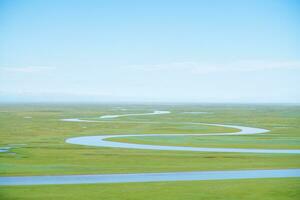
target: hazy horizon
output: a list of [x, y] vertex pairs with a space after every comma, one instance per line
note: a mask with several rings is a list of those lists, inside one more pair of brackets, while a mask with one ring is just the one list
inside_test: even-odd
[[5, 103], [33, 102], [58, 103], [81, 103], [227, 103], [300, 103], [300, 3], [292, 0], [258, 1], [153, 1], [149, 2], [121, 1], [36, 1], [2, 0], [0, 6], [0, 102]]

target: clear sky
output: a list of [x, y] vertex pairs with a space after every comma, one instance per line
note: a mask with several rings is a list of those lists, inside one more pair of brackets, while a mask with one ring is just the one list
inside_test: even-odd
[[300, 103], [300, 1], [281, 0], [209, 1], [172, 0], [130, 1], [105, 1], [25, 0], [0, 0], [0, 101], [12, 102], [23, 101], [46, 101], [55, 102], [59, 101], [126, 102], [237, 102], [287, 102]]

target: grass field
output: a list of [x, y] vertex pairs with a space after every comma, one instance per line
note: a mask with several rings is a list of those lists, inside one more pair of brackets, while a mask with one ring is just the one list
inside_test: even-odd
[[[9, 152], [0, 154], [0, 176], [81, 174], [151, 172], [215, 170], [254, 169], [267, 169], [300, 168], [300, 155], [276, 154], [208, 153], [117, 149], [113, 148], [98, 148], [67, 144], [63, 141], [69, 137], [89, 135], [114, 134], [177, 133], [201, 133], [234, 132], [234, 129], [210, 126], [181, 124], [181, 122], [199, 122], [241, 125], [268, 129], [272, 132], [260, 135], [239, 136], [175, 137], [152, 137], [114, 138], [114, 140], [151, 144], [161, 144], [187, 146], [217, 147], [260, 148], [271, 148], [300, 149], [300, 106], [292, 105], [95, 105], [54, 105], [39, 104], [15, 105], [0, 105], [0, 147], [13, 147]], [[0, 187], [0, 195], [5, 199], [100, 199], [207, 199], [299, 199], [300, 181], [298, 177], [288, 179], [268, 179], [217, 181], [168, 182], [160, 183], [102, 184], [51, 186], [22, 186]], [[150, 112], [154, 110], [170, 110], [172, 114], [147, 116], [134, 116], [103, 120], [98, 123], [81, 123], [63, 122], [59, 119], [66, 118], [96, 119], [102, 115]], [[207, 113], [199, 114], [183, 113], [189, 111], [202, 111]], [[154, 124], [140, 122], [159, 122]]]
[[299, 179], [291, 178], [285, 178], [283, 179], [268, 179], [246, 180], [207, 181], [173, 182], [151, 183], [104, 184], [76, 185], [61, 185], [39, 186], [25, 186], [3, 187], [2, 190], [2, 199], [15, 200], [41, 200], [39, 199], [48, 200], [59, 199], [76, 200], [89, 199], [87, 200], [98, 199], [112, 200], [119, 199], [129, 200], [144, 199], [184, 200], [214, 199], [219, 200], [242, 200], [255, 200], [259, 199], [270, 200], [292, 200], [299, 199], [300, 193], [299, 191], [300, 183]]

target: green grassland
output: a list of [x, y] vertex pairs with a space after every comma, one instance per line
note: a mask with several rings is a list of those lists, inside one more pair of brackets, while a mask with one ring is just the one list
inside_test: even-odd
[[[89, 135], [162, 133], [166, 134], [175, 133], [204, 133], [235, 132], [235, 129], [202, 125], [183, 124], [180, 122], [196, 122], [241, 125], [268, 129], [272, 132], [260, 135], [238, 136], [215, 136], [199, 137], [195, 136], [179, 137], [151, 137], [113, 138], [118, 140], [141, 143], [188, 146], [215, 147], [266, 148], [300, 149], [300, 106], [294, 105], [95, 105], [54, 105], [38, 104], [14, 105], [0, 105], [0, 147], [9, 146], [13, 148], [7, 153], [0, 153], [0, 176], [83, 174], [157, 172], [211, 170], [260, 169], [300, 168], [300, 155], [282, 154], [209, 153], [170, 151], [141, 150], [110, 148], [99, 148], [68, 144], [64, 142], [66, 138]], [[64, 199], [108, 199], [224, 199], [295, 199], [299, 198], [299, 193], [295, 192], [295, 188], [299, 189], [300, 179], [292, 179], [239, 180], [221, 181], [206, 181], [151, 183], [71, 185], [59, 186], [22, 186], [0, 187], [0, 194], [7, 199], [56, 199], [60, 197]], [[103, 115], [152, 112], [154, 110], [170, 110], [172, 114], [147, 116], [134, 116], [103, 120], [98, 123], [76, 123], [59, 121], [63, 118], [96, 119]], [[203, 114], [189, 114], [184, 111], [203, 111], [209, 113]], [[156, 122], [151, 124], [141, 122]], [[224, 194], [231, 198], [225, 198]]]
[[33, 186], [22, 186], [2, 187], [2, 199], [11, 200], [52, 200], [56, 199], [73, 200], [94, 200], [98, 199], [113, 200], [119, 199], [126, 200], [141, 200], [152, 199], [175, 200], [200, 200], [198, 199], [213, 200], [256, 200], [260, 199], [267, 200], [295, 200], [299, 199], [300, 193], [300, 180], [295, 178], [284, 178], [282, 179], [263, 179], [211, 181], [166, 182], [150, 183], [102, 184], [72, 185], [55, 185]]
[[146, 144], [166, 145], [175, 146], [182, 146], [205, 147], [225, 147], [229, 148], [233, 147], [238, 148], [249, 148], [272, 149], [299, 149], [299, 143], [296, 136], [278, 136], [275, 138], [270, 135], [270, 132], [265, 134], [255, 135], [231, 136], [207, 136], [203, 137], [195, 136], [184, 137], [178, 136], [150, 137], [149, 136], [145, 137], [137, 137], [115, 138], [110, 138], [107, 140], [114, 141], [131, 143]]

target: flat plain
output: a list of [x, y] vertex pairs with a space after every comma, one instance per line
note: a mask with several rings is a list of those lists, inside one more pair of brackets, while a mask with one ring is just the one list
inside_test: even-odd
[[[238, 125], [268, 129], [270, 132], [264, 134], [236, 136], [211, 136], [199, 137], [195, 136], [177, 137], [140, 137], [116, 138], [112, 140], [135, 143], [183, 146], [278, 149], [300, 149], [300, 106], [294, 105], [244, 105], [240, 104], [174, 105], [133, 105], [127, 104], [121, 105], [113, 104], [109, 105], [85, 104], [10, 104], [0, 106], [0, 147], [12, 147], [8, 152], [0, 153], [0, 176], [51, 175], [76, 174], [97, 174], [120, 173], [196, 171], [206, 170], [271, 169], [277, 169], [300, 168], [300, 155], [284, 154], [225, 153], [186, 152], [89, 147], [64, 143], [66, 138], [80, 136], [119, 134], [144, 134], [158, 133], [162, 134], [183, 133], [211, 133], [232, 132], [236, 129], [204, 125], [186, 124], [181, 122], [196, 122]], [[299, 199], [300, 178], [275, 178], [267, 179], [208, 181], [186, 181], [153, 183], [101, 184], [50, 186], [0, 186], [0, 194], [3, 199], [124, 199], [246, 199]], [[107, 115], [151, 112], [155, 110], [167, 110], [172, 112], [166, 115], [132, 116], [109, 119], [99, 119], [103, 115]], [[77, 118], [100, 121], [95, 123], [77, 122], [65, 122], [60, 119]]]

